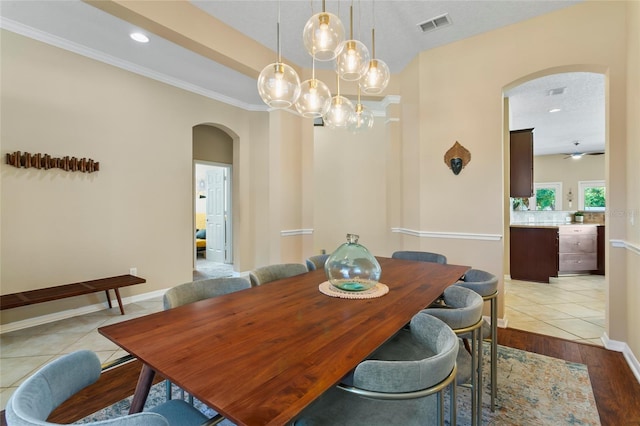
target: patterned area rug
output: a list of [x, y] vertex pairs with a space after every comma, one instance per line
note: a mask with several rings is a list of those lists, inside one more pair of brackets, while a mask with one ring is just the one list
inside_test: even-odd
[[[490, 397], [489, 378], [490, 373], [489, 358], [489, 344], [485, 343], [483, 359], [483, 425], [514, 425], [523, 426], [556, 425], [600, 425], [598, 414], [586, 365], [582, 365], [498, 345], [498, 383], [497, 408], [493, 413], [489, 408]], [[126, 415], [132, 398], [127, 398], [76, 423], [86, 423]], [[457, 403], [458, 425], [470, 425], [470, 397], [468, 389], [457, 387]], [[161, 383], [152, 387], [146, 406], [153, 406], [165, 401], [165, 385]], [[213, 417], [216, 413], [196, 400], [195, 405], [208, 416]], [[181, 398], [180, 391], [174, 387], [173, 392], [174, 398]], [[225, 420], [220, 425], [233, 426], [232, 422]], [[448, 406], [445, 413], [448, 419]]]

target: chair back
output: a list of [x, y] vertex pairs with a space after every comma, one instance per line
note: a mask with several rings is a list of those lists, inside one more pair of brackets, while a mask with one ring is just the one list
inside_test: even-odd
[[455, 284], [472, 290], [484, 297], [494, 295], [498, 288], [498, 279], [495, 275], [485, 271], [477, 269], [470, 269], [465, 274], [461, 280]]
[[250, 280], [252, 286], [257, 286], [265, 284], [269, 282], [309, 272], [306, 266], [302, 264], [292, 263], [288, 263], [286, 264], [276, 264], [258, 268], [250, 272]]
[[[52, 411], [74, 394], [97, 381], [101, 372], [101, 364], [96, 354], [88, 350], [80, 350], [63, 356], [46, 365], [22, 383], [13, 394], [7, 404], [5, 413], [8, 426], [33, 426], [56, 425], [45, 421]], [[89, 424], [111, 425], [168, 426], [167, 420], [161, 415], [154, 413], [141, 413]]]
[[310, 256], [310, 257], [306, 259], [306, 264], [309, 271], [313, 271], [315, 270], [324, 268], [326, 261], [330, 255], [328, 254], [320, 254], [322, 255], [318, 255]]
[[472, 326], [481, 320], [484, 301], [481, 296], [472, 290], [459, 286], [455, 285], [446, 288], [443, 294], [443, 301], [446, 306], [442, 308], [435, 307], [431, 307], [422, 311], [440, 319], [448, 325], [454, 331]]
[[458, 350], [458, 339], [451, 329], [442, 321], [421, 311], [413, 317], [410, 324], [410, 334], [415, 346], [408, 351], [405, 344], [401, 356], [391, 340], [390, 345], [386, 344], [369, 359], [362, 362], [355, 369], [353, 379], [353, 385], [358, 388], [376, 392], [395, 393], [410, 393], [430, 388], [445, 380], [452, 371], [454, 367]]
[[[412, 318], [410, 331], [402, 330], [386, 343], [367, 360], [360, 363], [353, 372], [352, 385], [342, 383], [330, 389], [304, 410], [294, 422], [294, 426], [383, 425], [423, 426], [437, 424], [444, 425], [443, 392], [448, 385], [451, 393], [455, 395], [456, 355], [458, 351], [458, 338], [448, 326], [436, 318], [423, 313], [419, 313]], [[455, 410], [450, 410], [451, 419], [455, 419]]]
[[420, 251], [397, 251], [392, 254], [392, 258], [397, 259], [417, 261], [428, 262], [443, 264], [447, 264], [447, 259], [444, 255], [436, 253]]
[[246, 289], [251, 287], [251, 283], [246, 278], [238, 277], [226, 277], [222, 278], [214, 278], [195, 281], [182, 284], [167, 290], [163, 297], [163, 302], [165, 310], [202, 300]]

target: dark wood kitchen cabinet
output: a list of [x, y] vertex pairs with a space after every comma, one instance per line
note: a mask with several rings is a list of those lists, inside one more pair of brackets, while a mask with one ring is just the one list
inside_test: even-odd
[[515, 198], [527, 198], [533, 196], [533, 128], [529, 129], [515, 130], [510, 132], [510, 197]]
[[598, 225], [597, 228], [597, 270], [593, 272], [593, 274], [600, 275], [605, 275], [605, 229], [604, 225]]
[[558, 277], [558, 248], [558, 227], [510, 227], [510, 275], [512, 280], [521, 280], [545, 283], [549, 283], [549, 277]]

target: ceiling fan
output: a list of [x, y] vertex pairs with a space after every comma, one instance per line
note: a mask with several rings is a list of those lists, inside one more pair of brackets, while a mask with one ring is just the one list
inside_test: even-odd
[[562, 158], [565, 159], [571, 158], [574, 159], [578, 159], [585, 155], [601, 155], [605, 153], [603, 152], [587, 152], [589, 153], [577, 151], [578, 145], [581, 143], [578, 141], [574, 141], [573, 143], [575, 147], [576, 151], [570, 154], [565, 154], [566, 156]]

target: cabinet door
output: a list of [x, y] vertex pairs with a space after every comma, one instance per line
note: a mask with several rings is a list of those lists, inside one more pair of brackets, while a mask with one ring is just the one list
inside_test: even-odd
[[510, 271], [511, 279], [549, 283], [549, 277], [556, 277], [558, 270], [558, 228], [536, 228], [510, 227]]
[[600, 275], [605, 275], [605, 230], [604, 226], [598, 226], [597, 229], [597, 271], [594, 273]]
[[524, 129], [510, 132], [510, 196], [513, 198], [520, 198], [531, 197], [533, 194], [533, 129]]

